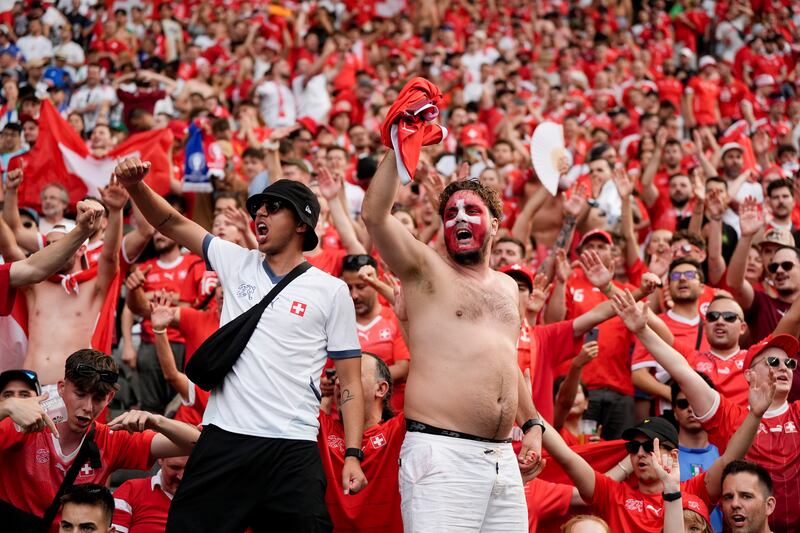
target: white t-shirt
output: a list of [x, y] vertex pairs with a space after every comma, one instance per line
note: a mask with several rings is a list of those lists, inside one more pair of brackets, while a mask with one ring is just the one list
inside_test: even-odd
[[328, 114], [332, 106], [327, 86], [327, 77], [323, 74], [318, 74], [310, 79], [307, 84], [303, 85], [304, 80], [304, 76], [298, 76], [292, 82], [292, 88], [297, 106], [297, 112], [298, 116], [309, 116], [319, 123], [327, 122]]
[[257, 87], [256, 92], [260, 98], [260, 112], [263, 120], [269, 128], [275, 128], [293, 125], [296, 121], [296, 108], [294, 96], [290, 88], [284, 84], [279, 84], [273, 81], [265, 81]]
[[52, 44], [48, 38], [44, 36], [37, 36], [27, 35], [18, 39], [16, 44], [22, 53], [26, 61], [32, 61], [47, 58], [51, 58], [53, 55], [53, 48]]
[[97, 104], [97, 109], [82, 114], [86, 131], [91, 131], [95, 126], [99, 116], [103, 102], [107, 101], [112, 103], [116, 102], [116, 93], [110, 86], [104, 85], [97, 85], [91, 88], [87, 85], [82, 87], [73, 94], [70, 100], [70, 110], [82, 109], [90, 104]]
[[[213, 424], [227, 431], [252, 436], [316, 441], [320, 399], [319, 380], [327, 357], [338, 359], [360, 357], [361, 351], [357, 335], [354, 306], [344, 282], [316, 268], [312, 267], [289, 284], [266, 309], [245, 350], [226, 377], [222, 385], [212, 392], [203, 419], [203, 424]], [[258, 303], [280, 279], [274, 275], [260, 253], [208, 235], [203, 242], [205, 260], [215, 270], [224, 289], [223, 305], [220, 323], [224, 325]]]

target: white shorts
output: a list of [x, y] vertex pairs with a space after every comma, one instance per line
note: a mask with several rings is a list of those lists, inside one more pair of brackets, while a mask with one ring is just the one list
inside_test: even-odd
[[490, 443], [407, 431], [400, 453], [399, 482], [404, 532], [409, 533], [490, 532], [515, 533], [528, 533], [527, 507], [517, 459], [510, 443]]

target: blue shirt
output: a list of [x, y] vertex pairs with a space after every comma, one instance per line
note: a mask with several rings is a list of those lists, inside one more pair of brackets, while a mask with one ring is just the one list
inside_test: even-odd
[[[719, 451], [715, 445], [711, 444], [704, 448], [690, 448], [679, 445], [680, 478], [682, 482], [692, 478], [708, 470], [714, 462], [719, 456]], [[715, 532], [719, 533], [723, 531], [723, 526], [721, 509], [717, 506], [711, 512], [711, 525]]]

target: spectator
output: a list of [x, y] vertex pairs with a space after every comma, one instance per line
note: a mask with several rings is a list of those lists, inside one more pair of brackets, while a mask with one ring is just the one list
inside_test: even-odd
[[733, 531], [746, 529], [755, 533], [767, 533], [771, 531], [768, 520], [775, 511], [776, 500], [773, 494], [773, 483], [769, 473], [765, 468], [755, 463], [744, 461], [734, 461], [727, 466], [723, 473], [722, 506], [726, 525]]
[[0, 401], [10, 398], [30, 398], [41, 394], [41, 390], [36, 373], [28, 370], [8, 370], [0, 373]]
[[108, 488], [99, 484], [91, 483], [86, 483], [74, 486], [61, 497], [61, 517], [59, 525], [59, 533], [73, 533], [77, 531], [86, 530], [99, 533], [110, 533], [115, 531], [111, 521], [115, 511], [115, 500]]

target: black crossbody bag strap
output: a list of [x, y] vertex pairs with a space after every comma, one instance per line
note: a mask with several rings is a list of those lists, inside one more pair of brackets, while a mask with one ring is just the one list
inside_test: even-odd
[[94, 441], [95, 429], [94, 424], [83, 441], [80, 449], [73, 462], [66, 474], [52, 502], [45, 512], [42, 519], [43, 527], [42, 532], [47, 533], [60, 507], [60, 501], [62, 496], [72, 487], [79, 472], [88, 459], [90, 461], [93, 468], [101, 468], [99, 451]]
[[697, 352], [700, 348], [702, 342], [703, 334], [704, 323], [701, 317], [698, 327], [698, 331], [696, 341], [695, 349]]

